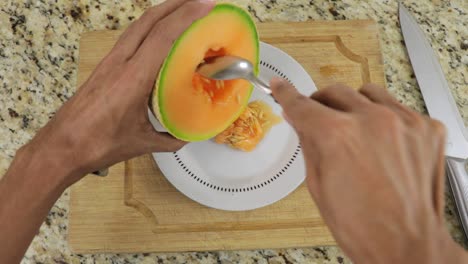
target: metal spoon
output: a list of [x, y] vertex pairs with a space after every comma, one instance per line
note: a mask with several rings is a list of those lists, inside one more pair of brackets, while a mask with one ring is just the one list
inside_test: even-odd
[[198, 66], [197, 71], [199, 74], [207, 78], [217, 80], [221, 80], [244, 79], [251, 82], [256, 87], [260, 89], [264, 92], [269, 95], [272, 93], [270, 87], [254, 75], [254, 68], [251, 62], [245, 59], [239, 57], [233, 56], [218, 56], [205, 59], [205, 62], [204, 62]]

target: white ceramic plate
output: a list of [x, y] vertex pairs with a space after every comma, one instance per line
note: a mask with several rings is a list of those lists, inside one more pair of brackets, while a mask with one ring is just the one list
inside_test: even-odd
[[[210, 207], [225, 210], [250, 210], [271, 204], [281, 199], [297, 188], [303, 181], [305, 177], [305, 171], [304, 162], [297, 135], [287, 121], [283, 122], [273, 127], [253, 152], [244, 152], [232, 149], [225, 145], [220, 145], [210, 141], [191, 143], [175, 153], [154, 153], [153, 157], [168, 180], [180, 191], [193, 200]], [[315, 84], [300, 64], [287, 54], [276, 48], [265, 43], [260, 44], [260, 78], [266, 82], [276, 75], [288, 80], [304, 94], [309, 95], [316, 90]], [[281, 115], [281, 107], [274, 102], [272, 98], [255, 88], [251, 100], [251, 101], [260, 99], [270, 104], [276, 114]], [[152, 121], [156, 121], [152, 115]]]

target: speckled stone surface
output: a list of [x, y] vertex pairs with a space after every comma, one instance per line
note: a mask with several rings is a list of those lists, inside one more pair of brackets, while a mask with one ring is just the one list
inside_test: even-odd
[[[80, 0], [2, 0], [0, 6], [0, 174], [3, 175], [18, 148], [29, 140], [35, 133], [75, 91], [79, 38], [84, 31], [118, 28], [134, 20], [148, 7], [161, 1], [132, 0], [110, 1]], [[369, 1], [349, 0], [336, 1], [330, 0], [309, 1], [305, 0], [262, 0], [256, 1], [238, 0], [232, 1], [246, 8], [260, 21], [290, 21], [348, 19], [375, 19], [379, 24], [382, 50], [385, 63], [385, 74], [389, 90], [402, 102], [421, 112], [425, 112], [425, 107], [403, 45], [397, 17], [397, 2], [390, 0]], [[68, 192], [65, 192], [53, 208], [26, 254], [23, 263], [351, 263], [337, 247], [324, 247], [297, 249], [167, 254], [112, 254], [80, 255], [72, 254], [66, 243], [68, 219]], [[433, 47], [437, 51], [464, 120], [468, 125], [468, 2], [461, 0], [446, 1], [438, 0], [409, 0], [403, 2], [411, 10], [430, 37]], [[447, 190], [446, 222], [455, 240], [464, 246], [468, 247], [457, 219], [451, 194]]]

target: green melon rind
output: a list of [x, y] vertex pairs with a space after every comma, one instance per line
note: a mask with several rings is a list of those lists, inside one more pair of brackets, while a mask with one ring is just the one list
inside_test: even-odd
[[[242, 102], [243, 106], [229, 122], [226, 122], [226, 126], [218, 131], [214, 131], [207, 134], [196, 135], [179, 131], [170, 124], [162, 112], [163, 105], [162, 94], [162, 89], [164, 82], [167, 63], [171, 60], [172, 56], [180, 43], [182, 42], [187, 34], [200, 23], [203, 23], [203, 17], [202, 19], [195, 21], [174, 43], [166, 59], [161, 67], [156, 83], [151, 95], [151, 99], [150, 108], [162, 125], [162, 126], [166, 128], [171, 135], [181, 140], [192, 142], [207, 140], [215, 136], [223, 131], [239, 117], [247, 105], [253, 90], [253, 85], [250, 86], [249, 93], [244, 102]], [[253, 39], [256, 40], [256, 61], [254, 62], [255, 74], [258, 75], [259, 69], [259, 42], [260, 44], [258, 33], [254, 22], [248, 12], [241, 8], [235, 5], [226, 3], [222, 3], [215, 6], [208, 16], [211, 14], [215, 14], [219, 12], [228, 11], [233, 11], [242, 17], [244, 22], [248, 23], [248, 27], [252, 29]]]

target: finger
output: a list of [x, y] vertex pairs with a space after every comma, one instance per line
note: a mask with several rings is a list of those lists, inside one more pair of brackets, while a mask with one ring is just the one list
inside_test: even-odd
[[174, 41], [196, 20], [208, 14], [214, 5], [214, 1], [204, 0], [199, 0], [186, 2], [172, 13], [154, 25], [149, 34], [136, 52], [133, 59], [144, 68], [150, 70], [148, 71], [156, 72], [167, 55]]
[[379, 104], [388, 105], [394, 104], [394, 103], [398, 101], [390, 95], [384, 88], [379, 86], [375, 84], [367, 83], [369, 84], [364, 84], [359, 90], [360, 93], [367, 97], [371, 101]]
[[287, 120], [289, 122], [297, 129], [299, 125], [303, 122], [305, 117], [312, 118], [314, 117], [319, 118], [326, 118], [331, 114], [332, 114], [331, 110], [317, 102], [301, 94], [289, 83], [287, 81], [280, 78], [273, 78], [270, 83], [271, 88], [274, 97], [282, 107]]
[[389, 107], [393, 111], [400, 116], [407, 125], [414, 126], [420, 126], [423, 120], [420, 118], [420, 114], [405, 106], [399, 102], [392, 96], [383, 88], [377, 85], [373, 84], [366, 84], [358, 91], [362, 94], [368, 98], [373, 102]]
[[320, 191], [320, 187], [315, 180], [318, 177], [312, 178], [308, 176], [306, 179], [306, 185], [309, 192], [309, 193], [317, 206], [318, 206], [319, 208], [322, 203], [322, 201]]
[[319, 174], [320, 176], [319, 170], [318, 172], [319, 168], [317, 161], [305, 153], [304, 154], [306, 162], [306, 169], [307, 173], [306, 182], [309, 192], [317, 204], [321, 204], [321, 195], [322, 197], [321, 190], [322, 190], [321, 186], [322, 182], [320, 181]]
[[436, 160], [436, 166], [434, 171], [433, 180], [433, 202], [435, 211], [440, 221], [443, 221], [444, 213], [444, 197], [445, 175], [445, 143], [446, 131], [444, 125], [438, 121], [432, 120], [431, 122], [431, 126], [434, 132], [434, 141], [438, 143], [437, 148], [434, 152], [437, 155]]
[[117, 53], [126, 60], [131, 58], [156, 23], [174, 11], [184, 3], [189, 0], [167, 0], [161, 4], [150, 8], [146, 10], [144, 14], [137, 20], [130, 25], [120, 37], [113, 49]]
[[347, 86], [341, 84], [337, 84], [328, 87], [324, 89], [318, 91], [312, 94], [311, 98], [329, 107], [333, 108], [337, 110], [348, 112], [361, 108], [370, 102], [367, 98], [358, 92]]

